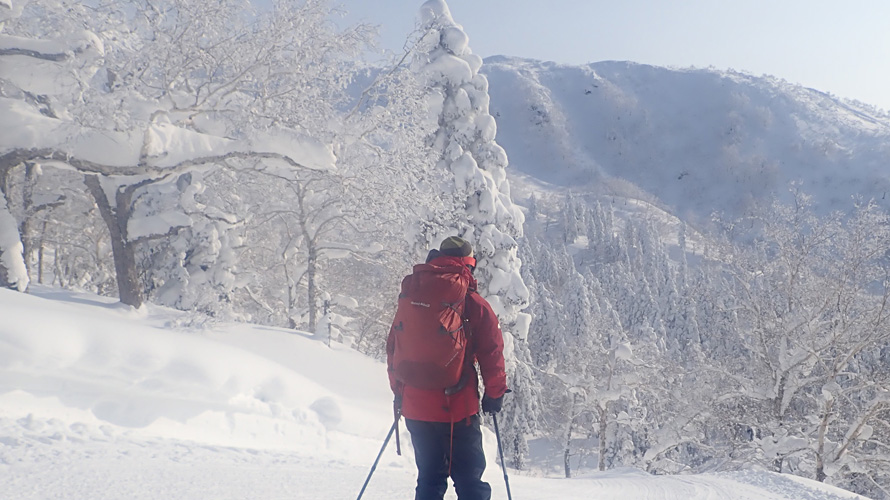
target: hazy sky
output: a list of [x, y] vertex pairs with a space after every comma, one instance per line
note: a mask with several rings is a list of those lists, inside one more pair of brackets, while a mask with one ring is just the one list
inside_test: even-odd
[[[608, 60], [626, 60], [663, 66], [731, 68], [756, 75], [767, 74], [843, 97], [857, 99], [890, 111], [890, 0], [446, 0], [455, 20], [469, 35], [471, 49], [480, 56], [506, 55], [576, 64]], [[422, 0], [333, 0], [351, 13], [347, 19], [380, 25], [382, 47], [398, 51], [413, 27]]]

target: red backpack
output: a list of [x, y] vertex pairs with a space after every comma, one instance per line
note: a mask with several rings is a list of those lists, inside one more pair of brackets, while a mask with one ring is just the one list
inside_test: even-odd
[[439, 265], [428, 263], [415, 265], [412, 273], [403, 279], [392, 330], [395, 341], [392, 363], [395, 378], [405, 384], [416, 388], [432, 390], [453, 388], [459, 384], [467, 358], [468, 339], [463, 317], [466, 298], [472, 278], [471, 272], [464, 264], [453, 264]]

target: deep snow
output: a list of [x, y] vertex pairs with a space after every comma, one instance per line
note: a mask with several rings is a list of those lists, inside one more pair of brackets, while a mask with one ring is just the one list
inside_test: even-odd
[[[309, 334], [252, 325], [222, 324], [204, 328], [186, 314], [149, 305], [136, 311], [102, 297], [35, 286], [31, 296], [0, 289], [0, 497], [5, 500], [86, 499], [355, 499], [390, 425], [390, 398], [384, 365], [335, 343], [331, 348]], [[779, 500], [864, 498], [835, 488], [791, 476], [754, 471], [700, 475], [652, 476], [638, 470], [615, 470], [567, 480], [509, 471], [515, 499], [714, 499]], [[372, 499], [412, 498], [414, 475], [409, 436], [402, 427], [403, 457], [398, 457], [390, 444], [363, 498]], [[497, 499], [506, 498], [503, 477], [495, 461], [496, 445], [492, 433], [486, 432], [487, 478]]]

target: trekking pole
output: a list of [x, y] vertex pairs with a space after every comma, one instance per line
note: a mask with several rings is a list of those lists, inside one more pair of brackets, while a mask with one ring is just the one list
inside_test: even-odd
[[364, 492], [374, 472], [385, 449], [389, 441], [397, 427], [398, 421], [397, 419], [393, 424], [389, 431], [379, 452], [376, 459], [373, 464], [371, 469], [357, 498], [357, 500], [361, 500]]
[[398, 424], [401, 416], [400, 409], [394, 409], [394, 423], [395, 429], [396, 451], [397, 455], [401, 457], [401, 449], [400, 436]]
[[507, 492], [508, 500], [512, 500], [511, 490], [510, 489], [509, 480], [506, 468], [498, 425], [497, 420], [496, 413], [491, 413], [492, 419], [493, 417], [494, 428], [498, 445], [498, 450], [504, 477]]

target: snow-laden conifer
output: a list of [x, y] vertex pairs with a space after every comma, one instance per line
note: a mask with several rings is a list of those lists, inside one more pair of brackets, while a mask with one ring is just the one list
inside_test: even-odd
[[481, 295], [489, 301], [499, 318], [504, 335], [510, 386], [517, 390], [507, 400], [507, 439], [514, 441], [514, 462], [519, 462], [525, 451], [523, 435], [532, 429], [528, 419], [534, 411], [531, 374], [521, 366], [531, 362], [528, 349], [517, 344], [527, 342], [530, 316], [522, 311], [527, 305], [529, 293], [520, 273], [517, 238], [522, 235], [523, 214], [511, 199], [509, 183], [506, 178], [507, 154], [495, 139], [497, 129], [495, 119], [489, 112], [488, 80], [478, 72], [483, 60], [469, 49], [467, 33], [453, 20], [445, 0], [430, 0], [421, 7], [422, 34], [415, 49], [413, 66], [430, 88], [430, 100], [438, 127], [429, 138], [429, 145], [436, 154], [437, 168], [452, 173], [451, 185], [442, 185], [444, 199], [453, 201], [458, 213], [442, 214], [433, 218], [431, 226], [420, 231], [421, 244], [432, 245], [452, 233], [468, 239], [473, 245], [478, 263], [476, 272]]

